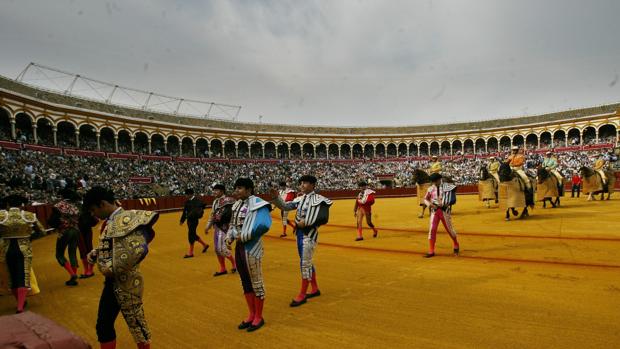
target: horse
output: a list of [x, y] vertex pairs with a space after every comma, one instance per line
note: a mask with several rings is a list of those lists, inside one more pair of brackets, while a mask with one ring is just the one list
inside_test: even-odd
[[[424, 202], [424, 197], [427, 191], [431, 184], [430, 177], [426, 171], [419, 169], [415, 169], [412, 176], [412, 180], [416, 185], [416, 195], [418, 199], [419, 204], [422, 208], [421, 212], [418, 216], [418, 218], [424, 218], [424, 213], [427, 207]], [[453, 179], [449, 176], [442, 176], [442, 180], [447, 183], [455, 184]]]
[[490, 208], [490, 201], [493, 200], [498, 204], [498, 191], [497, 193], [499, 183], [498, 183], [494, 176], [491, 175], [485, 165], [480, 170], [480, 175], [478, 185], [479, 200], [485, 202], [487, 208]]
[[[560, 205], [560, 197], [564, 195], [564, 178], [560, 182], [558, 178], [549, 171], [542, 167], [538, 167], [537, 172], [537, 186], [536, 191], [537, 201], [543, 201], [543, 208], [547, 208], [545, 207], [548, 200], [551, 204], [554, 209], [555, 208]], [[557, 198], [554, 201], [553, 198]]]
[[528, 189], [526, 185], [516, 171], [513, 171], [508, 163], [502, 162], [498, 171], [500, 183], [498, 192], [500, 207], [506, 209], [505, 221], [510, 221], [510, 211], [515, 217], [519, 214], [517, 210], [518, 206], [524, 208], [519, 218], [522, 219], [530, 215], [529, 214], [528, 208], [534, 208], [534, 191], [533, 193], [534, 184], [531, 178], [528, 178], [531, 184], [532, 189]]
[[589, 167], [582, 166], [579, 171], [583, 180], [583, 192], [589, 194], [588, 201], [594, 200], [593, 195], [599, 194], [601, 195], [600, 199], [604, 201], [604, 194], [607, 193], [607, 200], [610, 200], [611, 193], [613, 192], [615, 184], [615, 173], [612, 171], [604, 171], [607, 177], [607, 181], [603, 181], [603, 180], [598, 172]]

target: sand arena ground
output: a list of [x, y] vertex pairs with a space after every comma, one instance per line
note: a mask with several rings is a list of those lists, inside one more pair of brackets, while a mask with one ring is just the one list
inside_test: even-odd
[[[375, 223], [380, 229], [379, 238], [372, 239], [370, 230], [365, 229], [365, 241], [356, 242], [351, 200], [337, 200], [331, 210], [330, 225], [320, 228], [319, 245], [315, 258], [319, 284], [323, 295], [298, 308], [287, 306], [299, 287], [298, 260], [294, 238], [279, 239], [281, 225], [277, 217], [265, 240], [264, 274], [267, 293], [264, 314], [267, 325], [255, 333], [246, 333], [235, 328], [247, 313], [237, 274], [213, 278], [217, 265], [213, 249], [192, 259], [182, 259], [187, 247], [185, 227], [178, 226], [180, 213], [163, 214], [156, 226], [157, 235], [151, 246], [151, 252], [142, 265], [146, 285], [145, 310], [152, 331], [154, 348], [322, 348], [349, 347], [394, 348], [398, 347], [479, 348], [611, 348], [620, 346], [620, 231], [618, 227], [620, 196], [605, 202], [566, 198], [559, 209], [536, 208], [528, 220], [505, 222], [499, 209], [487, 209], [473, 196], [459, 196], [453, 218], [460, 239], [462, 256], [451, 257], [451, 241], [442, 229], [438, 236], [438, 257], [427, 259], [421, 257], [426, 250], [428, 218], [418, 219], [414, 198], [378, 199], [373, 212]], [[103, 281], [100, 274], [73, 288], [64, 286], [67, 275], [54, 259], [55, 235], [34, 241], [34, 265], [42, 293], [29, 299], [30, 310], [48, 316], [96, 345], [95, 324], [97, 307]], [[135, 347], [120, 316], [116, 325], [120, 349]], [[3, 295], [0, 299], [0, 314], [14, 313], [14, 299]], [[198, 229], [203, 232], [206, 217]]]

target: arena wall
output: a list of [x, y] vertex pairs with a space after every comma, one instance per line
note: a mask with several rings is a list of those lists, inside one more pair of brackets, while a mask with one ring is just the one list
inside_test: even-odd
[[[187, 196], [169, 196], [154, 198], [118, 200], [124, 209], [135, 209], [152, 210], [161, 212], [165, 212], [182, 210], [184, 203], [187, 199]], [[376, 198], [411, 197], [416, 196], [416, 187], [411, 188], [402, 188], [376, 189]], [[27, 210], [36, 214], [39, 220], [47, 227], [47, 220], [50, 216], [52, 211], [52, 204], [43, 204], [45, 205], [27, 206]], [[333, 200], [348, 199], [353, 199], [358, 195], [358, 190], [331, 190], [329, 191], [321, 191], [321, 194]], [[458, 195], [468, 195], [477, 194], [478, 189], [477, 185], [464, 185], [457, 188]], [[210, 208], [214, 198], [213, 196], [201, 196], [200, 198]], [[620, 192], [620, 172], [616, 172], [617, 177], [615, 190]], [[565, 190], [570, 193], [571, 186], [567, 184]], [[265, 199], [269, 199], [264, 195], [258, 195]]]
[[[176, 156], [200, 157], [206, 149], [210, 156], [234, 158], [245, 152], [250, 158], [318, 158], [352, 158], [359, 155], [366, 158], [423, 156], [434, 154], [447, 156], [485, 153], [514, 145], [530, 145], [537, 149], [546, 148], [571, 147], [569, 139], [578, 139], [581, 147], [588, 136], [594, 144], [599, 143], [599, 133], [603, 130], [612, 137], [611, 143], [618, 144], [620, 124], [620, 103], [533, 116], [498, 119], [494, 120], [434, 125], [391, 127], [345, 127], [257, 124], [185, 117], [151, 112], [82, 99], [31, 87], [0, 76], [0, 119], [6, 114], [14, 137], [17, 121], [30, 123], [34, 139], [31, 143], [40, 144], [37, 129], [49, 125], [53, 136], [53, 147], [59, 144], [58, 133], [59, 127], [72, 128], [74, 139], [68, 139], [78, 149], [85, 132], [92, 130], [92, 142], [96, 142], [96, 151], [102, 151], [102, 140], [109, 140], [112, 148], [108, 152], [153, 154], [156, 142], [163, 143], [162, 150]], [[126, 151], [119, 151], [119, 143], [132, 144]], [[136, 144], [145, 139], [144, 149], [138, 151]]]

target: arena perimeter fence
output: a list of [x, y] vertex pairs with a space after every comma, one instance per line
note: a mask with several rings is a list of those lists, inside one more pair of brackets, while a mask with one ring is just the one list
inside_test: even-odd
[[[117, 200], [124, 209], [132, 209], [149, 210], [161, 212], [169, 212], [182, 210], [184, 203], [190, 197], [186, 196], [165, 196], [154, 198], [130, 199]], [[376, 189], [376, 198], [414, 197], [417, 192], [416, 187], [406, 187], [402, 188], [396, 188]], [[26, 210], [35, 213], [40, 221], [47, 227], [47, 220], [51, 214], [53, 205], [49, 204], [42, 204], [44, 205], [27, 206]], [[324, 190], [319, 193], [334, 200], [355, 198], [359, 191], [355, 190]], [[463, 185], [457, 187], [457, 193], [461, 195], [470, 195], [479, 193], [477, 185]], [[214, 196], [198, 196], [209, 208], [214, 200]], [[617, 179], [616, 184], [616, 190], [620, 190], [620, 171], [616, 175]], [[571, 185], [567, 184], [565, 189], [570, 193]], [[268, 198], [264, 195], [257, 195], [264, 199]]]

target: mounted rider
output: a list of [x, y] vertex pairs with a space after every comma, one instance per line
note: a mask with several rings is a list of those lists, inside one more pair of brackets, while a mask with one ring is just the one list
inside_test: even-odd
[[558, 183], [562, 183], [563, 181], [563, 177], [561, 173], [559, 173], [558, 168], [557, 170], [559, 164], [557, 159], [552, 151], [548, 151], [542, 163], [542, 167], [556, 177], [558, 181]]
[[507, 162], [510, 166], [513, 171], [519, 176], [525, 185], [529, 192], [532, 190], [531, 182], [530, 181], [524, 170], [525, 158], [524, 154], [522, 149], [517, 146], [513, 146], [511, 149], [513, 153], [507, 158]]

